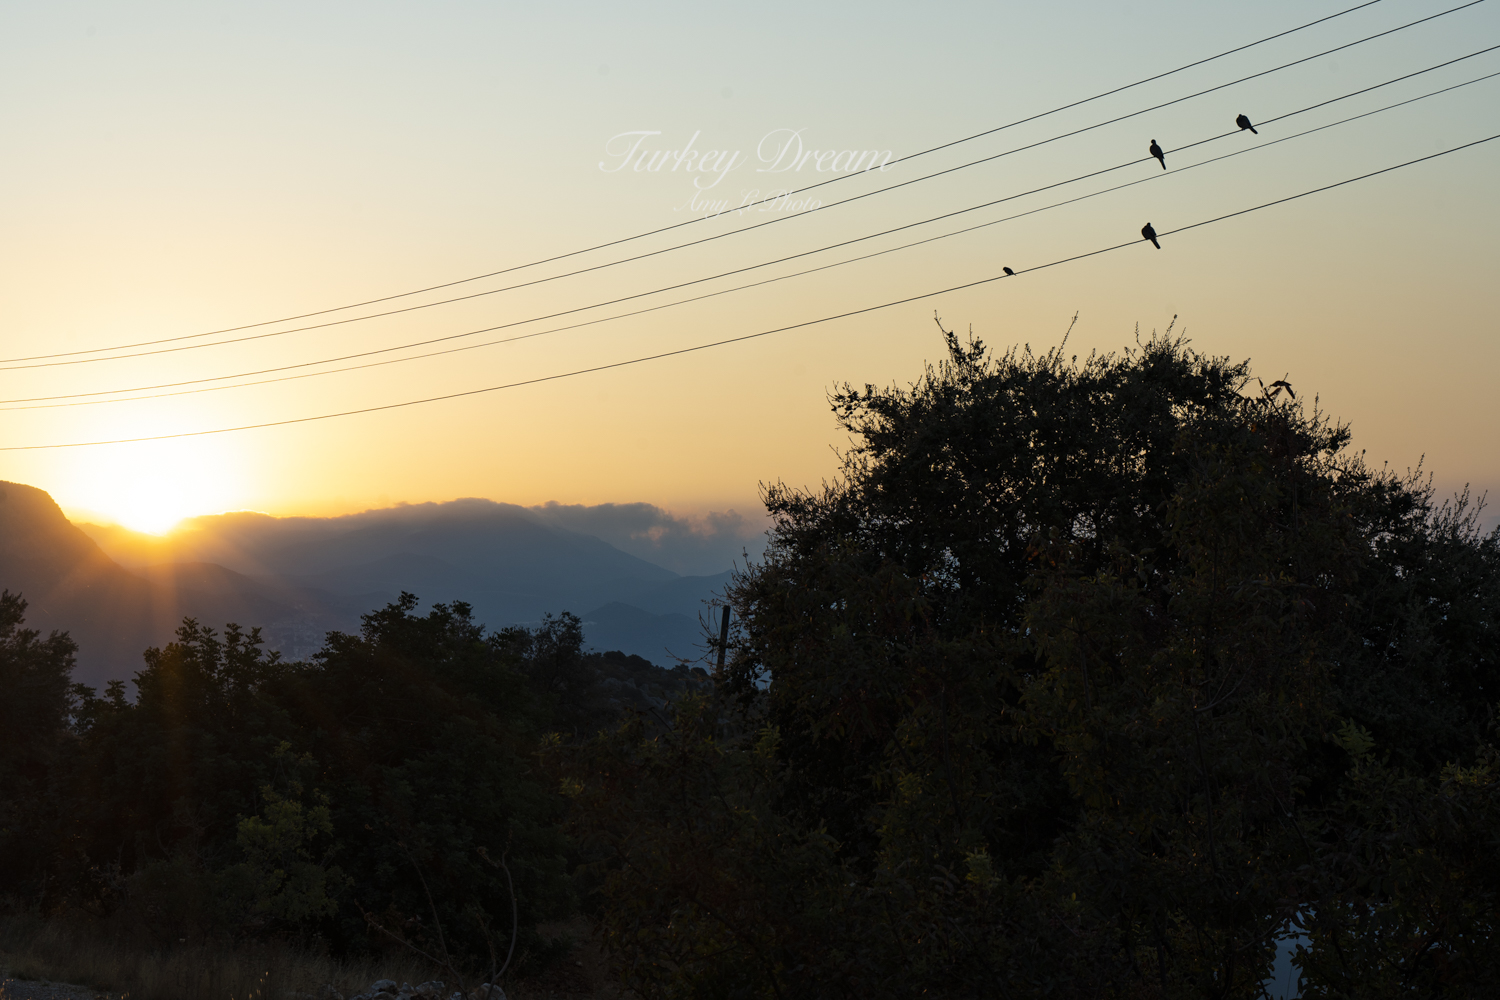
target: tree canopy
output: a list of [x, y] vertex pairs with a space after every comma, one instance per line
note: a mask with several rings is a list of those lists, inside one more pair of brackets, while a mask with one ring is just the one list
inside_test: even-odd
[[1346, 428], [1280, 381], [1266, 388], [1245, 363], [1204, 355], [1170, 333], [1109, 356], [991, 349], [944, 330], [946, 357], [909, 386], [841, 386], [829, 401], [851, 443], [836, 479], [815, 490], [769, 485], [770, 546], [729, 588], [734, 623], [722, 672], [657, 668], [636, 657], [584, 652], [582, 621], [566, 611], [535, 626], [486, 631], [464, 603], [420, 608], [408, 593], [297, 664], [266, 653], [257, 630], [184, 623], [173, 643], [147, 650], [133, 701], [120, 681], [98, 694], [71, 684], [72, 640], [25, 630], [22, 599], [0, 594], [0, 889], [16, 906], [134, 916], [155, 936], [290, 937], [345, 952], [409, 946], [456, 968], [492, 968], [514, 933], [525, 957], [550, 954], [537, 923], [582, 909], [596, 919], [625, 985], [651, 998], [1258, 997], [1279, 946], [1295, 942], [1305, 997], [1485, 996], [1500, 973], [1500, 755], [1494, 747], [1500, 643], [1500, 529], [1485, 535], [1468, 494], [1439, 503], [1427, 478], [1368, 466]]
[[731, 593], [737, 623], [720, 701], [679, 713], [675, 727], [628, 727], [556, 756], [575, 799], [574, 825], [606, 869], [604, 917], [636, 988], [658, 996], [1258, 996], [1277, 945], [1296, 919], [1306, 928], [1308, 995], [1383, 995], [1394, 987], [1478, 991], [1497, 970], [1485, 942], [1494, 919], [1495, 754], [1488, 748], [1496, 677], [1500, 539], [1481, 535], [1467, 498], [1438, 505], [1423, 479], [1372, 469], [1350, 447], [1349, 429], [1251, 376], [1247, 365], [1196, 353], [1183, 338], [1156, 337], [1118, 355], [1000, 354], [945, 331], [948, 357], [910, 387], [841, 387], [830, 403], [853, 442], [836, 481], [812, 492], [775, 484], [765, 494], [775, 524], [764, 560], [741, 573]]

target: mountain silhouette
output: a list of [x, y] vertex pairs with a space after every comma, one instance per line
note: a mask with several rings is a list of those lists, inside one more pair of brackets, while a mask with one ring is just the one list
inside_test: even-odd
[[682, 576], [589, 535], [552, 525], [527, 508], [475, 499], [401, 506], [332, 518], [276, 517], [250, 511], [191, 518], [165, 537], [146, 535], [115, 526], [70, 523], [47, 493], [34, 487], [0, 482], [0, 586], [26, 596], [30, 628], [68, 630], [80, 645], [77, 679], [96, 686], [109, 678], [127, 678], [140, 668], [143, 649], [168, 642], [184, 615], [220, 630], [228, 622], [261, 627], [268, 646], [295, 660], [317, 651], [327, 630], [358, 631], [360, 615], [412, 591], [426, 604], [463, 600], [473, 605], [476, 619], [492, 627], [537, 623], [545, 613], [572, 610], [585, 620], [586, 643], [597, 649], [618, 649], [663, 664], [702, 653], [697, 617], [705, 600], [722, 591], [730, 575]]
[[88, 535], [70, 523], [46, 491], [20, 484], [0, 481], [0, 587], [22, 595], [28, 602], [27, 625], [42, 632], [67, 631], [79, 645], [77, 680], [97, 686], [109, 678], [128, 678], [142, 666], [141, 653], [149, 646], [168, 642], [183, 617], [193, 617], [219, 629], [228, 621], [288, 630], [333, 627], [349, 618], [353, 609], [331, 606], [282, 582], [254, 580], [217, 565], [198, 563], [153, 565], [131, 572], [114, 561]]
[[639, 655], [660, 665], [671, 665], [673, 658], [693, 658], [701, 653], [702, 631], [698, 619], [682, 613], [652, 614], [635, 606], [618, 602], [612, 602], [581, 616], [586, 635], [593, 646], [603, 649], [643, 649]]

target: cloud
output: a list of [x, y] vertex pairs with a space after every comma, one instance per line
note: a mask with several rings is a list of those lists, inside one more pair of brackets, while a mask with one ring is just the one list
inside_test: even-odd
[[89, 533], [111, 557], [131, 566], [171, 561], [211, 561], [245, 574], [291, 572], [290, 561], [310, 546], [342, 536], [361, 539], [370, 559], [406, 550], [405, 535], [382, 529], [421, 527], [445, 523], [488, 523], [498, 516], [538, 521], [546, 525], [597, 537], [623, 551], [688, 577], [715, 575], [761, 555], [769, 522], [758, 506], [749, 518], [734, 509], [688, 515], [677, 514], [648, 503], [562, 504], [555, 502], [526, 507], [479, 498], [463, 498], [444, 502], [403, 503], [336, 517], [276, 517], [253, 512], [230, 512], [188, 519], [167, 537], [142, 536], [122, 528], [88, 526]]
[[684, 575], [714, 575], [744, 562], [745, 551], [752, 560], [759, 557], [764, 547], [768, 520], [758, 513], [750, 518], [733, 509], [696, 515], [678, 515], [648, 503], [566, 505], [553, 502], [527, 508], [544, 523], [597, 537], [626, 552]]

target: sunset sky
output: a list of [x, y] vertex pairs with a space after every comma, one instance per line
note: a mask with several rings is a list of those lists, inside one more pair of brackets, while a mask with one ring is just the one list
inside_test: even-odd
[[[1352, 7], [1354, 3], [1139, 3], [763, 4], [11, 3], [0, 6], [0, 351], [0, 448], [181, 434], [336, 413], [541, 378], [818, 319], [1131, 242], [1129, 247], [969, 289], [714, 349], [442, 402], [272, 428], [127, 444], [0, 452], [0, 478], [46, 488], [70, 514], [159, 532], [181, 516], [235, 509], [322, 516], [402, 503], [480, 496], [519, 504], [646, 501], [686, 516], [756, 508], [760, 481], [815, 485], [834, 471], [840, 438], [825, 399], [836, 383], [912, 381], [942, 351], [932, 315], [993, 345], [1054, 346], [1078, 313], [1068, 351], [1117, 350], [1174, 319], [1201, 351], [1249, 359], [1265, 381], [1283, 377], [1352, 428], [1373, 462], [1431, 469], [1441, 490], [1500, 491], [1500, 279], [1500, 140], [1148, 244], [1138, 234], [1147, 220], [1161, 233], [1500, 134], [1500, 75], [1272, 146], [1279, 139], [1500, 72], [1499, 49], [1246, 132], [1175, 150], [1232, 131], [1239, 112], [1258, 123], [1500, 44], [1500, 2], [1484, 2], [1328, 56], [1039, 147], [835, 208], [830, 203], [1127, 115], [1460, 6], [1462, 1], [1387, 0], [1187, 71], [811, 192], [825, 208], [738, 213], [483, 280], [321, 317], [118, 351], [101, 350], [295, 316], [500, 271], [704, 216], [711, 201], [733, 204], [836, 177], [810, 156], [800, 171], [770, 171], [764, 159], [795, 133], [804, 152], [871, 151], [896, 159], [1100, 93]], [[139, 396], [318, 372], [546, 331], [859, 257], [1146, 178], [1147, 183], [873, 258], [654, 312], [456, 353], [246, 387], [105, 404], [122, 390], [214, 379]], [[965, 214], [673, 291], [537, 320], [852, 240], [1144, 158], [1152, 138], [1167, 150], [1167, 172], [1151, 160]], [[786, 221], [693, 247], [475, 299], [313, 330], [288, 330], [543, 279], [776, 219]], [[722, 175], [620, 167], [638, 132], [642, 151], [730, 152], [736, 165]], [[402, 345], [504, 326], [421, 348]]]

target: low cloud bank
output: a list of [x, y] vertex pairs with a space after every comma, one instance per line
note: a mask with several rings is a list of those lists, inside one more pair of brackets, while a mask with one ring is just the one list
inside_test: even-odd
[[733, 509], [696, 515], [678, 515], [648, 503], [560, 504], [555, 501], [526, 508], [546, 524], [595, 536], [626, 552], [683, 575], [713, 575], [744, 562], [744, 553], [757, 560], [764, 547], [768, 519], [759, 511], [748, 517]]

